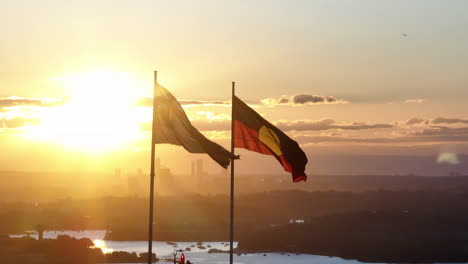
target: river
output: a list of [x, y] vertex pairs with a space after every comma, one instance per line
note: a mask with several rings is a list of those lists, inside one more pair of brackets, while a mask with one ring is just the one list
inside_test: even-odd
[[[193, 263], [216, 264], [225, 264], [229, 263], [229, 254], [221, 253], [208, 253], [208, 250], [212, 248], [226, 250], [230, 248], [228, 242], [203, 242], [200, 246], [195, 242], [161, 242], [153, 241], [153, 250], [159, 258], [172, 258], [175, 250], [183, 250], [186, 259]], [[259, 253], [257, 254], [243, 254], [234, 256], [234, 263], [239, 264], [277, 264], [284, 263], [297, 264], [302, 263], [325, 264], [358, 264], [363, 263], [356, 260], [346, 260], [341, 258], [306, 254], [280, 253]], [[112, 241], [104, 240], [106, 230], [86, 230], [84, 231], [48, 231], [44, 232], [44, 238], [55, 238], [59, 235], [67, 235], [78, 239], [85, 238], [91, 239], [97, 247], [101, 248], [105, 253], [114, 251], [141, 252], [147, 252], [148, 245], [146, 241]], [[37, 234], [34, 230], [27, 234], [37, 239]], [[10, 237], [19, 237], [23, 235], [10, 235]], [[182, 252], [178, 252], [178, 257]], [[190, 248], [190, 251], [185, 249]]]

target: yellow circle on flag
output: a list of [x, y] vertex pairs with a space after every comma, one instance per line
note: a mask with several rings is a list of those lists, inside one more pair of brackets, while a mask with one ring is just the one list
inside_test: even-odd
[[265, 126], [262, 126], [259, 131], [259, 140], [263, 143], [269, 148], [277, 155], [279, 156], [283, 155], [282, 151], [281, 150], [279, 137], [277, 135], [274, 131], [270, 129]]

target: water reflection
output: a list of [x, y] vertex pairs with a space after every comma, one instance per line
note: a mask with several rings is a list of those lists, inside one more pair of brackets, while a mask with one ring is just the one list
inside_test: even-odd
[[108, 247], [105, 241], [100, 239], [95, 239], [93, 240], [94, 246], [95, 248], [99, 248], [101, 249], [103, 253], [108, 254], [106, 253], [110, 253], [114, 251], [113, 249]]

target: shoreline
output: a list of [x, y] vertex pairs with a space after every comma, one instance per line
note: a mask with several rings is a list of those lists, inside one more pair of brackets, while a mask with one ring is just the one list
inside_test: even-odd
[[[92, 241], [86, 238], [78, 239], [63, 235], [55, 239], [45, 239], [41, 241], [29, 237], [15, 238], [10, 238], [0, 237], [0, 253], [13, 252], [10, 250], [5, 251], [5, 244], [6, 240], [15, 241], [17, 242], [22, 241], [22, 245], [17, 243], [17, 250], [29, 258], [36, 258], [42, 254], [42, 259], [57, 259], [57, 253], [61, 258], [68, 254], [72, 255], [77, 252], [91, 260], [97, 260], [97, 262], [83, 262], [88, 264], [99, 263], [122, 263], [119, 261], [125, 261], [128, 263], [137, 263], [143, 261], [146, 257], [144, 252], [117, 249], [108, 253], [101, 249], [91, 245]], [[355, 264], [354, 260], [361, 263], [468, 263], [467, 259], [459, 259], [445, 260], [441, 259], [423, 260], [412, 259], [412, 261], [406, 260], [397, 260], [390, 258], [374, 258], [362, 255], [358, 257], [344, 254], [339, 255], [323, 254], [325, 252], [311, 252], [276, 250], [259, 250], [235, 248], [234, 253], [236, 257], [247, 258], [258, 257], [262, 259], [265, 257], [272, 258], [283, 258], [292, 257], [291, 260], [299, 258], [304, 259], [312, 258], [339, 259], [345, 262], [349, 261]], [[197, 246], [206, 246], [214, 241], [194, 242], [158, 241], [160, 243], [177, 250], [178, 254], [183, 253], [195, 259], [208, 258], [221, 259], [229, 253], [229, 249], [209, 248], [205, 247], [206, 251], [192, 251], [183, 249], [189, 244], [193, 244], [197, 249]], [[28, 251], [24, 244], [30, 243], [29, 249], [35, 248], [42, 243], [42, 249], [46, 249], [46, 244], [51, 248], [58, 248], [52, 244], [55, 242], [69, 246], [61, 249], [66, 251], [53, 252], [49, 249], [42, 253], [34, 250]], [[173, 262], [169, 254], [162, 254], [157, 249], [154, 258], [158, 257], [158, 263]], [[140, 243], [145, 245], [146, 241], [138, 241]], [[25, 259], [24, 263], [33, 263]], [[31, 248], [31, 243], [36, 245]], [[14, 246], [9, 249], [16, 248]], [[98, 262], [104, 260], [106, 262]], [[85, 245], [85, 250], [82, 246]], [[207, 257], [211, 255], [214, 257]]]

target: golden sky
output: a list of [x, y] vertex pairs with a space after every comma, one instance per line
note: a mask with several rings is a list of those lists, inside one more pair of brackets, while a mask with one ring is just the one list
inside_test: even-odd
[[[152, 111], [147, 102], [152, 93], [153, 70], [159, 70], [159, 81], [178, 98], [195, 126], [211, 139], [225, 146], [229, 147], [230, 113], [230, 82], [236, 80], [238, 96], [300, 143], [312, 162], [314, 155], [381, 155], [434, 156], [434, 162], [443, 153], [468, 154], [468, 94], [466, 74], [468, 64], [467, 1], [248, 1], [143, 1], [65, 1], [61, 0], [27, 1], [0, 1], [0, 141], [2, 170], [68, 170], [74, 168], [90, 170], [108, 170], [118, 166], [130, 169], [140, 167], [147, 169], [149, 162], [149, 125]], [[175, 146], [158, 146], [159, 153], [170, 167], [177, 164], [176, 159], [200, 157], [187, 154]], [[246, 158], [269, 162], [256, 154], [240, 151]], [[314, 167], [310, 164], [307, 172], [314, 173]]]

